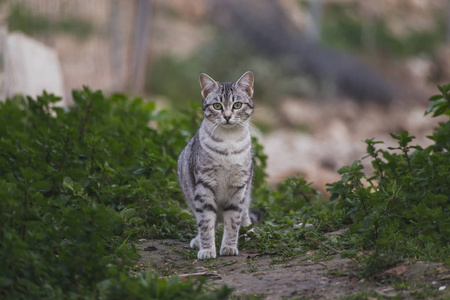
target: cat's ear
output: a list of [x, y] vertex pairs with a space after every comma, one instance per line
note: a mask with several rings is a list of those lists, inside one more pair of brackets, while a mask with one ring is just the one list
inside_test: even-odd
[[218, 88], [218, 83], [205, 73], [200, 73], [199, 78], [201, 89], [201, 91], [203, 98], [206, 98], [208, 94]]
[[247, 95], [251, 98], [253, 95], [253, 89], [254, 77], [253, 72], [249, 71], [246, 71], [239, 79], [236, 83], [236, 87], [240, 88], [242, 90], [247, 93]]

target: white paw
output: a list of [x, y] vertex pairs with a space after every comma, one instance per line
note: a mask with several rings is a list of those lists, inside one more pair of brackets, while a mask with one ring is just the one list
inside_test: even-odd
[[251, 219], [250, 221], [250, 215], [249, 217], [248, 212], [246, 212], [242, 215], [241, 220], [241, 225], [244, 227], [250, 226], [252, 223]]
[[241, 221], [241, 225], [244, 227], [250, 226], [252, 224], [249, 215], [248, 217], [248, 213], [247, 215], [243, 216]]
[[197, 235], [195, 238], [191, 240], [190, 245], [190, 247], [194, 249], [195, 248], [199, 249], [200, 248], [199, 239]]
[[225, 246], [223, 246], [220, 251], [220, 255], [227, 256], [234, 256], [238, 255], [238, 251], [237, 247]]
[[214, 250], [205, 250], [203, 249], [198, 252], [198, 259], [207, 259], [216, 258], [216, 251]]

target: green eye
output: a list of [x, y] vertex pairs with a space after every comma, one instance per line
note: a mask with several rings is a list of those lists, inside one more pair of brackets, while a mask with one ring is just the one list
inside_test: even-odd
[[217, 110], [221, 110], [222, 109], [222, 105], [219, 103], [214, 103], [213, 106], [213, 108]]
[[235, 109], [238, 109], [242, 107], [242, 103], [241, 102], [237, 102], [233, 104], [233, 108]]

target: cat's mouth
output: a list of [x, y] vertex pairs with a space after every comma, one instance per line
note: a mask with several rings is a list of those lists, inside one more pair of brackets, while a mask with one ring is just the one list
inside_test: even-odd
[[223, 127], [229, 127], [227, 128], [233, 127], [237, 125], [237, 122], [229, 120], [225, 120], [227, 121], [222, 121], [221, 124]]

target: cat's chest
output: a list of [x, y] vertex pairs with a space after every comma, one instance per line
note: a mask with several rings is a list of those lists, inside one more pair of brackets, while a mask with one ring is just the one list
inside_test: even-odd
[[247, 165], [249, 156], [251, 152], [251, 138], [249, 132], [242, 132], [238, 134], [231, 134], [225, 135], [225, 134], [213, 136], [207, 132], [200, 132], [200, 143], [204, 151], [212, 158], [211, 163], [218, 166], [221, 166], [225, 169], [231, 170], [239, 166]]
[[217, 200], [221, 202], [227, 200], [231, 194], [232, 194], [238, 189], [246, 185], [251, 175], [251, 171], [250, 166], [240, 164], [238, 165], [233, 165], [216, 165], [210, 173], [206, 176], [208, 180], [215, 189], [215, 193]]

